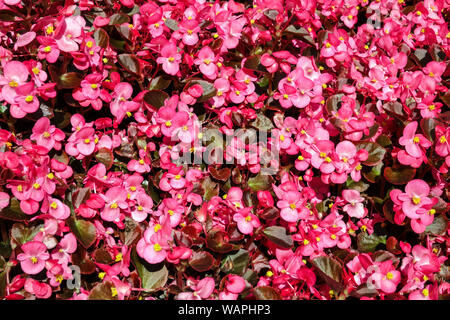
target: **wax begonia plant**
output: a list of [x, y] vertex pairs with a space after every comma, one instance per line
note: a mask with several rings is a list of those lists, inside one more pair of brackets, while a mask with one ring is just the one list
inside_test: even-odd
[[450, 33], [447, 22], [450, 2], [441, 0], [410, 1], [348, 0], [285, 0], [221, 1], [189, 0], [51, 1], [3, 0], [0, 9], [0, 299], [141, 300], [170, 299], [183, 300], [336, 299], [433, 300], [450, 298], [448, 199], [450, 158], [449, 93]]

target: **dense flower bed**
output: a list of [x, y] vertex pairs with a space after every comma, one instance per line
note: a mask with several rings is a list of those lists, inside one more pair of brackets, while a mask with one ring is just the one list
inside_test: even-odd
[[448, 65], [450, 34], [447, 24], [450, 4], [448, 0], [266, 0], [244, 1], [166, 0], [152, 1], [130, 0], [0, 0], [0, 234], [0, 299], [444, 299], [449, 297], [448, 171], [450, 164]]

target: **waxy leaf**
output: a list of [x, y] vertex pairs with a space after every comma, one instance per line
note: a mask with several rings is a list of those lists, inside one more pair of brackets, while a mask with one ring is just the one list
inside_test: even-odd
[[342, 290], [343, 278], [342, 270], [343, 266], [336, 260], [332, 258], [325, 256], [314, 258], [311, 262], [318, 271], [320, 276], [335, 290], [340, 291]]
[[210, 269], [213, 265], [215, 261], [215, 260], [211, 254], [205, 251], [200, 251], [202, 252], [193, 252], [193, 253], [188, 262], [190, 266], [194, 269], [199, 272], [204, 272]]
[[169, 96], [166, 92], [159, 90], [152, 90], [145, 93], [144, 98], [144, 102], [151, 108], [155, 110], [157, 110], [163, 106], [164, 105], [164, 101], [169, 98]]
[[239, 275], [243, 275], [245, 271], [250, 260], [250, 257], [248, 251], [244, 249], [240, 249], [239, 251], [234, 254], [231, 254], [227, 256], [222, 260], [221, 269], [223, 272], [227, 273], [231, 273]]
[[417, 170], [408, 166], [402, 166], [400, 167], [393, 168], [389, 167], [385, 168], [383, 174], [386, 180], [390, 183], [396, 185], [402, 185], [406, 184], [414, 178]]
[[136, 268], [141, 279], [141, 284], [142, 288], [150, 292], [155, 291], [163, 287], [166, 283], [168, 279], [168, 271], [164, 263], [162, 263], [151, 265], [141, 258], [138, 255], [135, 248], [133, 248], [131, 254], [131, 258]]
[[362, 252], [373, 252], [379, 244], [386, 244], [386, 236], [379, 236], [374, 233], [373, 232], [370, 236], [367, 232], [362, 232], [358, 234], [357, 239], [357, 243], [358, 249]]
[[113, 288], [114, 286], [112, 282], [108, 281], [107, 282], [103, 282], [96, 285], [91, 291], [89, 295], [88, 300], [117, 300], [117, 296], [113, 297]]
[[253, 293], [256, 299], [259, 300], [281, 300], [282, 298], [280, 294], [273, 288], [269, 286], [260, 286], [253, 289]]
[[96, 229], [95, 225], [91, 222], [87, 220], [82, 219], [78, 219], [71, 215], [66, 221], [69, 227], [76, 237], [80, 242], [85, 249], [89, 248], [93, 244], [96, 239]]
[[281, 247], [286, 249], [291, 248], [293, 244], [293, 240], [291, 236], [286, 233], [286, 229], [284, 227], [278, 226], [270, 226], [272, 227], [265, 228], [263, 232], [263, 235], [268, 239], [277, 245]]
[[107, 33], [104, 29], [100, 28], [99, 28], [95, 30], [94, 35], [94, 39], [97, 45], [105, 49], [108, 47], [109, 43], [109, 37]]
[[135, 55], [131, 54], [121, 54], [117, 56], [119, 63], [128, 71], [134, 74], [140, 75], [139, 74], [141, 73], [141, 69], [139, 61]]
[[366, 149], [368, 151], [369, 155], [367, 160], [362, 163], [365, 165], [370, 166], [374, 166], [378, 164], [383, 160], [386, 153], [386, 149], [380, 146], [379, 144], [371, 142], [361, 142], [356, 144], [356, 146], [358, 150], [362, 149]]
[[20, 205], [19, 201], [15, 198], [11, 198], [9, 206], [6, 207], [1, 210], [0, 211], [0, 218], [3, 219], [15, 221], [26, 221], [30, 219], [30, 216], [26, 214], [20, 209]]
[[95, 157], [99, 162], [104, 164], [107, 170], [109, 170], [112, 166], [114, 162], [114, 158], [113, 154], [111, 150], [106, 148], [100, 148], [96, 154]]

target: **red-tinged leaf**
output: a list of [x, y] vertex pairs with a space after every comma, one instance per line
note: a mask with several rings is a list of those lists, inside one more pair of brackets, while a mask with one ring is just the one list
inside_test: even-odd
[[78, 208], [81, 204], [85, 203], [89, 198], [90, 197], [91, 189], [88, 187], [84, 187], [86, 188], [80, 188], [73, 192], [72, 199], [72, 203], [74, 207], [74, 208]]
[[93, 244], [96, 238], [96, 229], [95, 225], [91, 222], [87, 220], [82, 219], [78, 219], [72, 216], [66, 220], [69, 227], [83, 247], [87, 249]]
[[150, 108], [155, 110], [159, 110], [164, 104], [165, 100], [169, 98], [169, 96], [166, 92], [159, 90], [153, 90], [146, 92], [144, 96], [144, 101], [148, 106]]
[[362, 252], [371, 252], [375, 251], [375, 250], [379, 244], [386, 244], [386, 236], [379, 236], [374, 233], [373, 232], [370, 236], [367, 232], [362, 232], [358, 234], [357, 238], [357, 242], [358, 250]]
[[251, 121], [251, 126], [259, 130], [265, 131], [269, 131], [274, 128], [274, 126], [272, 120], [263, 114], [258, 112], [257, 117], [252, 123]]
[[253, 289], [253, 293], [257, 301], [258, 300], [281, 300], [282, 298], [280, 294], [273, 288], [269, 286], [260, 286]]
[[117, 14], [113, 14], [110, 18], [109, 26], [110, 25], [117, 25], [129, 22], [130, 20], [128, 19], [130, 19], [128, 15], [121, 13]]
[[141, 68], [140, 63], [136, 56], [132, 54], [128, 54], [124, 53], [117, 56], [118, 60], [121, 66], [125, 68], [128, 71], [134, 74], [139, 75], [141, 72]]
[[172, 19], [165, 19], [165, 21], [164, 21], [166, 26], [173, 31], [177, 31], [179, 29], [178, 24], [178, 22], [176, 20]]
[[244, 249], [240, 249], [239, 251], [234, 254], [231, 254], [227, 256], [222, 261], [221, 266], [221, 270], [226, 273], [230, 273], [239, 275], [243, 275], [246, 270], [250, 260], [250, 256], [248, 251]]
[[293, 245], [293, 241], [291, 236], [286, 233], [286, 229], [284, 227], [278, 226], [272, 226], [264, 229], [263, 234], [265, 237], [277, 245], [283, 248], [287, 249], [292, 247]]
[[249, 178], [248, 181], [248, 185], [251, 190], [256, 192], [257, 191], [267, 190], [271, 187], [273, 180], [273, 178], [269, 175], [260, 173], [259, 172], [257, 176]]
[[109, 46], [109, 37], [107, 33], [104, 29], [100, 28], [97, 28], [94, 32], [94, 39], [96, 44], [101, 47], [105, 49]]
[[79, 246], [78, 245], [76, 252], [75, 252], [71, 255], [72, 259], [72, 263], [80, 268], [80, 273], [83, 274], [91, 274], [95, 272], [96, 267], [95, 263], [91, 260], [86, 251], [83, 247]]
[[82, 79], [80, 74], [76, 72], [69, 72], [61, 75], [59, 78], [58, 84], [60, 88], [65, 89], [75, 89], [75, 88], [79, 87], [80, 83], [81, 83]]
[[406, 184], [414, 178], [417, 170], [408, 166], [402, 166], [400, 167], [393, 168], [391, 167], [386, 167], [383, 174], [386, 180], [390, 183], [396, 185], [402, 185]]
[[343, 276], [342, 272], [343, 266], [336, 260], [332, 258], [325, 256], [314, 258], [311, 262], [319, 273], [323, 280], [333, 289], [337, 291], [342, 291], [343, 287]]
[[425, 136], [428, 140], [433, 141], [434, 139], [434, 134], [432, 131], [435, 129], [436, 125], [436, 121], [432, 118], [425, 118], [420, 121], [420, 126]]
[[367, 150], [369, 154], [369, 156], [367, 160], [362, 163], [365, 165], [370, 166], [374, 166], [378, 164], [383, 160], [386, 153], [386, 149], [380, 146], [379, 144], [371, 142], [360, 142], [355, 144], [358, 150], [363, 149]]
[[139, 240], [141, 236], [143, 231], [139, 224], [131, 218], [130, 217], [126, 217], [124, 222], [125, 226], [124, 230], [120, 234], [121, 241], [126, 245], [130, 247], [130, 246], [134, 244]]
[[222, 168], [218, 169], [215, 167], [211, 165], [208, 168], [209, 173], [211, 174], [214, 179], [221, 181], [226, 181], [230, 178], [231, 174], [231, 169], [229, 168]]
[[267, 207], [269, 208], [265, 208], [262, 213], [259, 214], [259, 215], [262, 219], [269, 220], [273, 220], [279, 217], [279, 209], [275, 207]]
[[89, 295], [88, 300], [117, 300], [117, 296], [113, 297], [113, 294], [112, 289], [114, 286], [112, 282], [108, 281], [107, 282], [103, 282], [96, 285], [91, 291]]
[[95, 250], [93, 256], [94, 260], [98, 263], [105, 264], [110, 264], [114, 261], [108, 251], [102, 248]]
[[440, 214], [435, 216], [432, 224], [428, 226], [427, 227], [425, 231], [426, 234], [439, 235], [444, 235], [447, 230], [448, 221], [446, 217], [445, 216]]
[[155, 90], [164, 90], [169, 86], [172, 81], [171, 79], [165, 78], [165, 76], [158, 76], [153, 79], [152, 79], [150, 83], [149, 88], [150, 91]]
[[18, 246], [20, 246], [27, 242], [32, 241], [36, 235], [44, 225], [42, 224], [37, 225], [33, 226], [26, 226], [20, 223], [16, 223], [11, 227], [10, 234], [11, 240], [10, 238], [11, 247], [13, 250]]
[[229, 238], [227, 234], [222, 230], [217, 228], [213, 228], [208, 232], [206, 242], [207, 240], [207, 247], [213, 251], [221, 253], [225, 253], [230, 251], [239, 249], [239, 245], [234, 245], [229, 243]]
[[100, 148], [95, 156], [95, 157], [99, 162], [104, 164], [107, 170], [109, 170], [112, 166], [114, 162], [114, 158], [113, 154], [111, 150], [106, 148]]
[[398, 102], [388, 102], [383, 105], [383, 109], [392, 115], [397, 117], [402, 118], [404, 117], [404, 113], [402, 104]]
[[215, 96], [217, 91], [213, 84], [214, 83], [209, 82], [205, 80], [198, 79], [194, 79], [189, 81], [186, 85], [184, 89], [184, 91], [188, 91], [186, 90], [193, 85], [198, 84], [202, 87], [203, 91], [203, 92], [202, 96], [197, 99], [198, 102], [204, 102]]
[[193, 252], [193, 253], [189, 260], [189, 265], [195, 270], [199, 272], [204, 272], [210, 269], [213, 265], [215, 261], [215, 260], [211, 254], [205, 251], [201, 251], [203, 252]]

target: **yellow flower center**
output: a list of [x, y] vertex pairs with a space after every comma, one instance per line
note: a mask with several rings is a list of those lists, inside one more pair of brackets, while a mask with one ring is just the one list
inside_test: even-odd
[[44, 49], [44, 52], [47, 53], [51, 52], [51, 47], [50, 46], [46, 46]]
[[34, 74], [38, 75], [40, 73], [40, 69], [36, 67], [35, 66], [32, 70]]
[[284, 135], [280, 135], [280, 140], [282, 141], [286, 140], [285, 139]]
[[36, 183], [33, 184], [33, 187], [36, 189], [38, 189], [42, 186], [40, 184], [36, 182]]
[[88, 41], [86, 44], [86, 47], [91, 48], [92, 48], [93, 44], [93, 42], [92, 41]]
[[362, 170], [362, 166], [359, 164], [354, 168], [358, 171]]
[[420, 139], [418, 136], [416, 136], [413, 138], [413, 142], [415, 143], [419, 143]]
[[430, 209], [428, 212], [429, 215], [434, 215], [436, 212], [436, 210], [434, 209]]
[[427, 289], [423, 289], [422, 292], [423, 296], [427, 297], [428, 295], [429, 297], [429, 290]]
[[240, 91], [238, 90], [236, 90], [235, 93], [236, 95], [240, 95]]
[[53, 33], [54, 31], [54, 27], [52, 26], [48, 26], [46, 29], [46, 33], [49, 34]]
[[330, 157], [326, 157], [325, 160], [328, 164], [329, 163], [332, 161]]
[[289, 98], [288, 94], [284, 94], [283, 97], [284, 99], [288, 99]]
[[118, 292], [116, 287], [111, 287], [111, 291], [112, 297], [114, 297], [118, 295]]
[[116, 204], [115, 202], [111, 204], [110, 207], [111, 209], [115, 209], [118, 208], [117, 202]]
[[144, 164], [144, 160], [142, 159], [140, 159], [139, 162], [140, 165], [143, 165]]
[[431, 111], [433, 111], [435, 109], [435, 105], [433, 104], [431, 105], [427, 108]]
[[300, 155], [300, 157], [299, 155], [297, 159], [300, 161], [303, 161], [304, 159], [304, 157]]
[[154, 231], [155, 233], [159, 231], [160, 229], [161, 231], [161, 227], [162, 228], [160, 224], [156, 224], [154, 227]]
[[320, 237], [316, 237], [316, 241], [319, 242], [321, 241]]
[[138, 211], [143, 211], [143, 208], [140, 204], [137, 208]]
[[291, 203], [290, 206], [291, 209], [296, 209], [296, 207], [295, 203]]
[[176, 175], [175, 178], [177, 180], [181, 179], [181, 175]]
[[412, 199], [414, 204], [416, 205], [420, 204], [421, 200], [421, 198], [417, 196], [414, 196]]
[[115, 258], [115, 262], [119, 262], [122, 261], [123, 257], [122, 253], [118, 253]]
[[130, 189], [132, 191], [136, 191], [136, 187], [135, 186], [131, 186]]
[[54, 174], [50, 172], [51, 173], [47, 174], [47, 178], [50, 178], [48, 179], [53, 180], [55, 176], [54, 175]]
[[447, 142], [447, 140], [445, 136], [443, 136], [445, 135], [441, 136], [439, 140], [441, 142], [439, 143], [443, 143]]
[[269, 270], [269, 271], [266, 272], [266, 276], [268, 277], [272, 277], [273, 276], [273, 272]]
[[29, 103], [33, 101], [34, 97], [30, 95], [27, 95], [25, 99], [25, 101]]
[[158, 252], [162, 250], [162, 246], [161, 248], [160, 244], [156, 243], [153, 247], [154, 251]]
[[88, 138], [87, 137], [84, 141], [84, 143], [89, 144], [90, 143], [90, 139]]
[[203, 62], [207, 65], [209, 65], [211, 61], [210, 59], [204, 59]]
[[56, 209], [57, 209], [58, 205], [57, 203], [53, 201], [50, 205], [51, 208]]
[[33, 255], [30, 259], [33, 264], [36, 264], [38, 261], [38, 259], [34, 256]]
[[169, 215], [172, 216], [173, 216], [174, 212], [173, 210], [168, 210]]
[[91, 88], [94, 89], [94, 90], [98, 88], [98, 85], [94, 83], [92, 85], [91, 83]]
[[329, 237], [334, 240], [336, 239], [336, 235], [334, 234], [333, 234]]
[[245, 221], [250, 222], [252, 220], [251, 216], [247, 216], [245, 219]]
[[331, 46], [331, 44], [330, 43], [326, 43], [325, 47], [326, 45], [326, 48], [330, 48]]
[[169, 62], [173, 62], [175, 60], [174, 57], [169, 57], [168, 60]]
[[386, 274], [386, 278], [390, 280], [392, 280], [394, 276], [391, 272], [389, 272]]
[[55, 278], [58, 283], [61, 283], [64, 279], [62, 275], [57, 275]]
[[43, 134], [44, 139], [45, 138], [49, 138], [51, 136], [49, 132], [47, 131], [46, 130]]
[[306, 239], [304, 239], [303, 243], [304, 245], [308, 245], [310, 242]]

